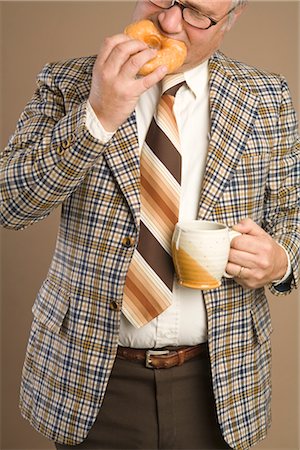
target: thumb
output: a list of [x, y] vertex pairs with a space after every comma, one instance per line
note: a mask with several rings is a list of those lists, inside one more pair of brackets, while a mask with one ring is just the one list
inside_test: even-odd
[[256, 236], [265, 235], [266, 233], [264, 230], [251, 219], [250, 218], [246, 218], [241, 221], [237, 224], [233, 226], [233, 229], [243, 234], [247, 234], [249, 235]]

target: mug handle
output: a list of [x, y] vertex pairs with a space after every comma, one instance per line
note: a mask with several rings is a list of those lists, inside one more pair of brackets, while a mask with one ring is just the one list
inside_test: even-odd
[[178, 226], [177, 228], [176, 226], [174, 234], [174, 239], [173, 237], [174, 241], [175, 248], [178, 252], [179, 246], [180, 237], [181, 233], [181, 230]]
[[[231, 229], [229, 231], [229, 238], [231, 243], [232, 239], [236, 237], [241, 235], [242, 233], [239, 232]], [[223, 275], [225, 278], [229, 278], [230, 279], [234, 278], [234, 276], [230, 275], [225, 271]]]

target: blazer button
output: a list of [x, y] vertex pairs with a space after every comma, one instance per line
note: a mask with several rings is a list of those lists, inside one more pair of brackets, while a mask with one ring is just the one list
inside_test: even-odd
[[71, 135], [67, 138], [67, 139], [62, 142], [62, 147], [65, 149], [69, 148], [74, 141], [75, 143], [75, 135], [73, 134]]
[[62, 145], [63, 149], [67, 149], [69, 147], [69, 143], [68, 139], [67, 139], [63, 141], [61, 145]]
[[122, 245], [127, 248], [133, 247], [135, 243], [135, 239], [129, 236], [122, 238]]
[[62, 156], [64, 153], [64, 147], [63, 149], [61, 145], [58, 145], [56, 149], [56, 153], [60, 156]]
[[115, 311], [119, 311], [121, 310], [121, 306], [115, 301], [114, 300], [110, 302], [110, 306], [109, 304], [111, 310]]

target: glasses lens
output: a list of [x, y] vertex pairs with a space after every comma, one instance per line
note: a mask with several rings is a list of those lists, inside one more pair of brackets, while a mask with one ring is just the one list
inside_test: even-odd
[[207, 17], [196, 11], [190, 8], [185, 8], [183, 11], [183, 17], [185, 21], [189, 24], [193, 26], [201, 29], [205, 29], [209, 28], [211, 24], [211, 20]]
[[168, 9], [175, 4], [179, 4], [183, 6], [182, 11], [183, 17], [186, 22], [191, 25], [198, 28], [202, 29], [206, 29], [210, 27], [211, 22], [210, 18], [206, 17], [196, 10], [188, 7], [184, 7], [184, 4], [180, 2], [175, 2], [171, 0], [150, 0], [150, 2], [156, 6], [164, 9]]
[[170, 8], [170, 7], [172, 4], [173, 3], [172, 0], [150, 0], [151, 3], [161, 8], [166, 9]]

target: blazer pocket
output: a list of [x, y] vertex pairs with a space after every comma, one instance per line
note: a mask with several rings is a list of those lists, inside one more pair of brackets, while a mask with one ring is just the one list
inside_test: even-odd
[[59, 333], [64, 319], [69, 308], [70, 300], [70, 292], [63, 288], [47, 278], [43, 284], [32, 308], [32, 312], [36, 319], [47, 328], [55, 333]]
[[257, 299], [255, 304], [251, 307], [251, 314], [254, 331], [256, 337], [259, 344], [262, 344], [269, 339], [271, 334], [273, 330], [272, 326], [270, 313], [268, 304], [267, 300], [265, 296], [262, 296]]

